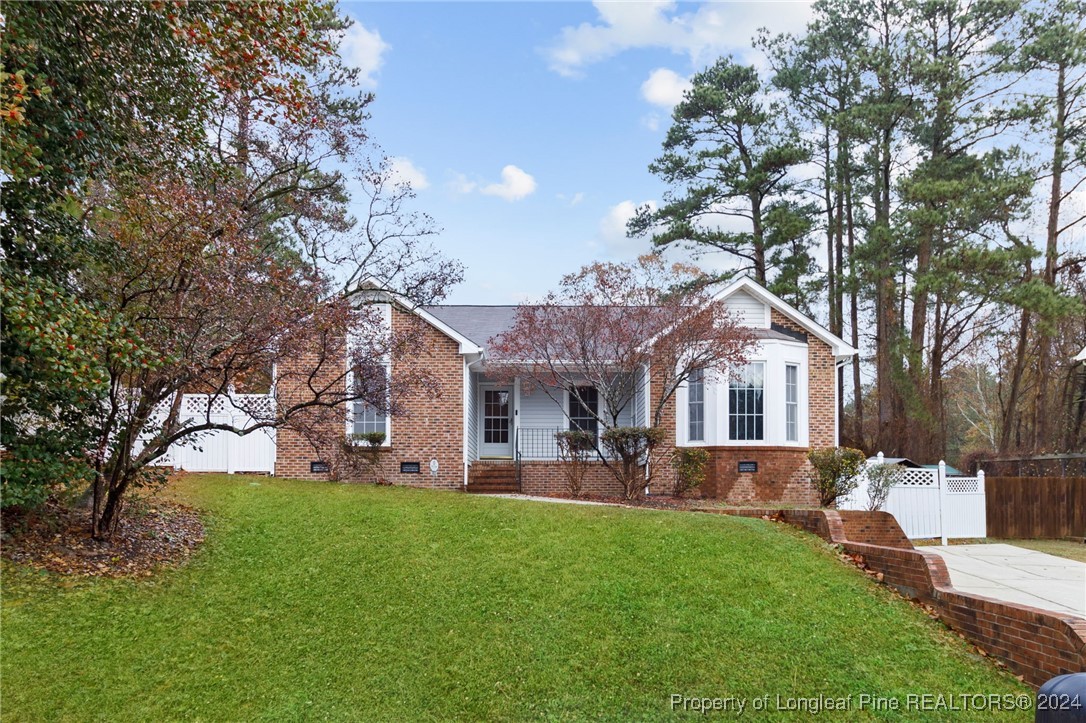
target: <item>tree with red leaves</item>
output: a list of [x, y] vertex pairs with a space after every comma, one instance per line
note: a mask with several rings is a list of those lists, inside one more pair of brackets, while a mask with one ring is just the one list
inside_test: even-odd
[[[489, 372], [508, 379], [518, 377], [565, 408], [563, 399], [567, 394], [594, 418], [601, 432], [596, 441], [596, 452], [603, 465], [622, 483], [627, 498], [633, 498], [649, 486], [656, 463], [645, 464], [661, 435], [664, 411], [692, 374], [722, 375], [746, 363], [746, 355], [754, 341], [752, 334], [737, 323], [706, 285], [704, 275], [697, 268], [681, 264], [668, 265], [656, 255], [646, 255], [634, 263], [595, 263], [563, 278], [559, 290], [548, 293], [541, 303], [519, 306], [512, 327], [491, 341]], [[651, 381], [650, 405], [646, 410], [649, 427], [638, 430], [619, 427], [619, 419], [631, 408], [644, 386], [646, 374]], [[596, 404], [583, 397], [589, 388], [595, 390]]]

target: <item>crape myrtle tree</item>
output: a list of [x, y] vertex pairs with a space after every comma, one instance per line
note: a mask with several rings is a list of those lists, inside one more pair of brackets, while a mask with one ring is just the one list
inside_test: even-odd
[[[419, 325], [406, 324], [393, 331], [365, 288], [343, 293], [327, 272], [269, 243], [245, 212], [247, 191], [224, 179], [143, 177], [138, 188], [102, 189], [91, 220], [93, 229], [114, 243], [115, 258], [86, 274], [85, 289], [111, 331], [93, 349], [107, 375], [105, 397], [90, 425], [97, 433], [91, 453], [94, 534], [106, 536], [115, 528], [127, 491], [155, 479], [149, 468], [176, 444], [199, 444], [203, 435], [216, 430], [250, 434], [288, 425], [312, 440], [329, 429], [345, 430], [347, 405], [360, 400], [387, 414], [397, 413], [406, 389], [438, 391], [436, 383], [421, 363], [427, 350]], [[199, 408], [181, 407], [184, 393], [201, 394]], [[236, 393], [269, 388], [276, 404], [261, 396]], [[386, 375], [384, 363], [397, 365], [394, 379]]]
[[[706, 276], [696, 269], [682, 264], [669, 265], [656, 255], [647, 255], [632, 263], [595, 263], [563, 278], [558, 290], [548, 293], [540, 303], [520, 305], [510, 328], [491, 341], [488, 371], [506, 379], [520, 378], [528, 393], [544, 393], [564, 410], [567, 395], [591, 416], [600, 434], [593, 436], [596, 455], [622, 485], [626, 498], [634, 498], [650, 485], [656, 468], [660, 468], [657, 442], [663, 438], [663, 411], [692, 374], [723, 375], [744, 363], [754, 340], [750, 332], [736, 323], [721, 301], [714, 299]], [[634, 406], [641, 392], [648, 372], [652, 383], [647, 428], [620, 427], [620, 421]]]
[[[4, 118], [15, 144], [5, 144], [4, 166], [26, 181], [5, 197], [5, 281], [13, 277], [32, 294], [4, 293], [4, 345], [17, 353], [5, 368], [5, 411], [4, 504], [35, 502], [59, 481], [90, 479], [94, 534], [103, 538], [115, 530], [127, 491], [147, 481], [149, 468], [174, 442], [197, 441], [204, 432], [230, 427], [212, 421], [212, 411], [235, 392], [256, 386], [292, 392], [273, 408], [249, 409], [257, 422], [243, 434], [283, 425], [304, 426], [323, 414], [344, 418], [347, 404], [357, 399], [394, 412], [397, 385], [430, 388], [424, 373], [399, 368], [395, 383], [384, 372], [417, 333], [390, 329], [367, 303], [372, 285], [400, 293], [406, 304], [438, 301], [462, 270], [431, 248], [432, 220], [411, 210], [412, 190], [398, 180], [365, 133], [371, 95], [357, 89], [357, 71], [342, 65], [336, 48], [349, 22], [320, 0], [294, 0], [276, 4], [69, 4], [15, 7], [5, 46], [5, 77], [5, 100], [22, 104]], [[180, 414], [182, 393], [209, 394], [207, 410], [199, 415]], [[58, 122], [80, 123], [93, 119], [57, 140]], [[102, 100], [87, 108], [57, 97], [79, 96]], [[303, 373], [282, 361], [301, 359], [315, 367]], [[178, 79], [162, 98], [162, 77]], [[78, 468], [79, 474], [57, 475], [61, 464]]]

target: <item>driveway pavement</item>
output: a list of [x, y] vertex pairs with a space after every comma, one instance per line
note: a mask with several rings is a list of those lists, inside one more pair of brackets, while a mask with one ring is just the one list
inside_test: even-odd
[[1069, 613], [1086, 618], [1086, 563], [1076, 561], [1006, 544], [971, 544], [973, 545], [929, 546], [916, 548], [938, 554], [944, 559], [953, 585], [958, 590], [1063, 613]]

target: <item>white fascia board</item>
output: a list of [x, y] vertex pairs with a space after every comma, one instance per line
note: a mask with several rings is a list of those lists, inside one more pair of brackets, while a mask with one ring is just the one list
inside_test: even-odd
[[741, 289], [750, 293], [765, 303], [775, 308], [831, 347], [834, 354], [838, 359], [852, 357], [859, 352], [846, 342], [762, 286], [748, 276], [744, 275], [736, 279], [723, 289], [714, 295], [713, 299], [722, 300]]
[[421, 307], [415, 304], [408, 299], [397, 294], [380, 289], [366, 290], [363, 294], [373, 301], [378, 301], [395, 304], [404, 310], [417, 316], [421, 319], [458, 343], [460, 355], [482, 354], [483, 349], [475, 343]]

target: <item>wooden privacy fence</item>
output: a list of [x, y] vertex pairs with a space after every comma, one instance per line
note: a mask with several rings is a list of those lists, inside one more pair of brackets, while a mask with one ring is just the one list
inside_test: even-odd
[[1086, 477], [993, 477], [986, 478], [986, 508], [987, 532], [990, 537], [1007, 538], [1045, 538], [1086, 537]]

